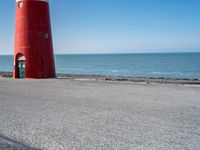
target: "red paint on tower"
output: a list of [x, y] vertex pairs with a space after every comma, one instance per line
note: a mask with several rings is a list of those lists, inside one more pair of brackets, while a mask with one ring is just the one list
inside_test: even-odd
[[48, 78], [55, 77], [55, 69], [53, 49], [52, 38], [50, 19], [49, 4], [48, 0], [16, 0], [16, 22], [15, 41], [14, 64], [14, 70], [13, 74], [14, 78]]

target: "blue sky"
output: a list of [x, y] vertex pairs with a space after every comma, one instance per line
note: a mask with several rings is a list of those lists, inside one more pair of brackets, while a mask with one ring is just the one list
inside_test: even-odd
[[[56, 54], [69, 53], [123, 53], [146, 52], [189, 52], [196, 51], [200, 52], [200, 0], [50, 0], [51, 16], [54, 45], [54, 51]], [[0, 6], [0, 54], [12, 54], [14, 45], [14, 33], [15, 11], [15, 0], [2, 0]]]

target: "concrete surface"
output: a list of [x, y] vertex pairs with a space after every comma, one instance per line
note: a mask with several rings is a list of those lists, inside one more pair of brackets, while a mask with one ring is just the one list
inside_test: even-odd
[[51, 79], [41, 80], [17, 80], [0, 78], [0, 150], [14, 149], [47, 150], [64, 150], [68, 149], [77, 150], [132, 150], [136, 149], [141, 150], [200, 150], [200, 87], [177, 85], [155, 84], [151, 85], [125, 82], [99, 82], [95, 81]]

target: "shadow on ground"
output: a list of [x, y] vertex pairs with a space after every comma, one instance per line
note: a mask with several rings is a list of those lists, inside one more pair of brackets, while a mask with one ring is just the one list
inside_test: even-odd
[[27, 145], [17, 141], [9, 138], [3, 135], [0, 135], [0, 150], [42, 150], [42, 149], [31, 147]]

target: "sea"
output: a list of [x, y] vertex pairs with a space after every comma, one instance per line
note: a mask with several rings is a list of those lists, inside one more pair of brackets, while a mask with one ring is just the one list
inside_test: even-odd
[[[55, 55], [55, 59], [56, 71], [58, 73], [74, 74], [97, 75], [117, 76], [136, 77], [154, 77], [177, 78], [200, 79], [200, 53], [148, 53], [144, 54], [65, 54]], [[9, 72], [13, 70], [13, 55], [4, 55], [0, 57], [0, 71], [7, 71]]]

